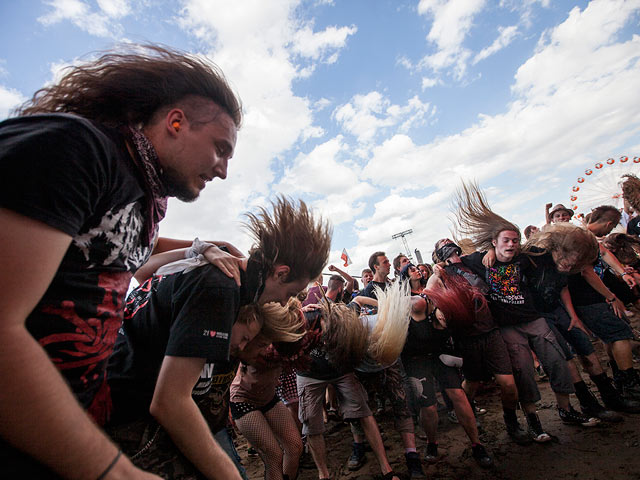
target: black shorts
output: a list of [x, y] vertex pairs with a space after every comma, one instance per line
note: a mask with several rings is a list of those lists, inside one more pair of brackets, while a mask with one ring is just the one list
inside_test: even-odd
[[280, 401], [279, 397], [275, 395], [272, 400], [263, 406], [259, 406], [249, 402], [230, 402], [230, 409], [233, 420], [238, 420], [243, 416], [253, 411], [259, 411], [264, 414], [273, 408]]
[[407, 387], [412, 398], [413, 404], [420, 408], [425, 407], [429, 407], [436, 404], [436, 393], [433, 379], [437, 380], [441, 388], [446, 389], [461, 389], [461, 378], [456, 368], [444, 365], [436, 355], [430, 356], [414, 357], [403, 359], [405, 370], [408, 377]]
[[479, 381], [488, 380], [495, 375], [512, 375], [512, 368], [508, 350], [501, 334], [497, 328], [491, 331], [481, 335], [458, 338], [455, 342], [456, 346], [462, 354], [463, 360], [462, 370], [465, 377], [468, 381]]

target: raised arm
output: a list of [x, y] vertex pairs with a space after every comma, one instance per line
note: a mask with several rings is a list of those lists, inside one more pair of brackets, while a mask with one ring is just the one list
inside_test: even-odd
[[[116, 457], [118, 449], [86, 414], [45, 352], [25, 328], [25, 320], [37, 304], [49, 286], [71, 241], [70, 236], [58, 230], [9, 210], [0, 208], [0, 313], [0, 410], [2, 418], [0, 422], [0, 434], [8, 443], [32, 456], [64, 478], [81, 480], [99, 477]], [[121, 456], [106, 476], [105, 480], [120, 478], [145, 479], [160, 478], [136, 469], [126, 457]]]
[[232, 461], [215, 440], [206, 421], [192, 397], [192, 390], [198, 379], [205, 363], [205, 359], [184, 357], [166, 356], [161, 367], [150, 408], [150, 412], [169, 434], [176, 445], [185, 456], [207, 479], [224, 480], [242, 480]]
[[547, 203], [545, 206], [545, 222], [547, 225], [551, 223], [550, 209], [552, 208], [552, 203]]
[[635, 287], [636, 283], [634, 278], [632, 274], [626, 271], [624, 266], [620, 262], [604, 245], [600, 244], [600, 252], [602, 256], [603, 261], [609, 265], [627, 284], [631, 288]]
[[335, 272], [342, 276], [346, 281], [346, 283], [345, 290], [350, 293], [353, 292], [354, 279], [347, 273], [337, 267], [333, 265], [329, 265], [328, 269], [331, 271]]

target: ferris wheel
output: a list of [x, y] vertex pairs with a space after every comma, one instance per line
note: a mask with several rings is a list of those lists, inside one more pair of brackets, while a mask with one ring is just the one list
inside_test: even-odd
[[640, 177], [640, 157], [621, 156], [619, 159], [609, 158], [604, 162], [599, 162], [585, 170], [583, 176], [578, 177], [570, 195], [571, 208], [575, 213], [577, 218], [582, 218], [594, 208], [601, 205], [611, 205], [622, 209], [623, 203], [621, 183], [625, 179], [621, 176], [628, 174], [633, 174]]

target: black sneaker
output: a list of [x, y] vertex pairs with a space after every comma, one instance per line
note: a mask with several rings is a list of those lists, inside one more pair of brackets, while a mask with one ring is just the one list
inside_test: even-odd
[[489, 455], [485, 448], [482, 444], [477, 444], [472, 447], [472, 453], [473, 457], [480, 466], [484, 468], [491, 468], [494, 464], [493, 460]]
[[363, 466], [365, 462], [365, 458], [364, 445], [360, 443], [353, 442], [353, 447], [352, 454], [349, 459], [347, 464], [347, 468], [352, 471], [357, 470]]
[[423, 470], [421, 462], [419, 456], [417, 452], [410, 452], [405, 454], [406, 461], [407, 467], [409, 474], [409, 479], [422, 479], [427, 478]]
[[516, 444], [521, 445], [527, 445], [532, 443], [532, 439], [530, 435], [522, 429], [520, 425], [517, 420], [514, 422], [508, 422], [505, 420], [506, 429], [509, 436]]
[[528, 431], [533, 441], [537, 443], [545, 443], [551, 441], [552, 439], [550, 435], [544, 431], [538, 416], [536, 413], [527, 414]]
[[592, 427], [597, 426], [600, 422], [599, 418], [592, 417], [588, 417], [578, 412], [570, 405], [568, 410], [558, 407], [558, 411], [560, 418], [565, 424], [572, 425], [580, 425], [586, 427]]
[[426, 462], [430, 463], [434, 463], [438, 461], [438, 445], [439, 444], [435, 443], [428, 442], [426, 448], [426, 450], [424, 458]]

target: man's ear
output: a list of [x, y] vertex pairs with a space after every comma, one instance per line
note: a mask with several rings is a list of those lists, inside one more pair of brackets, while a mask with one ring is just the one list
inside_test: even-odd
[[275, 279], [280, 283], [287, 283], [288, 279], [288, 276], [290, 272], [290, 267], [286, 265], [277, 265], [274, 269], [272, 276]]
[[493, 241], [492, 239], [492, 244], [495, 248], [496, 246], [497, 242], [495, 238]]

